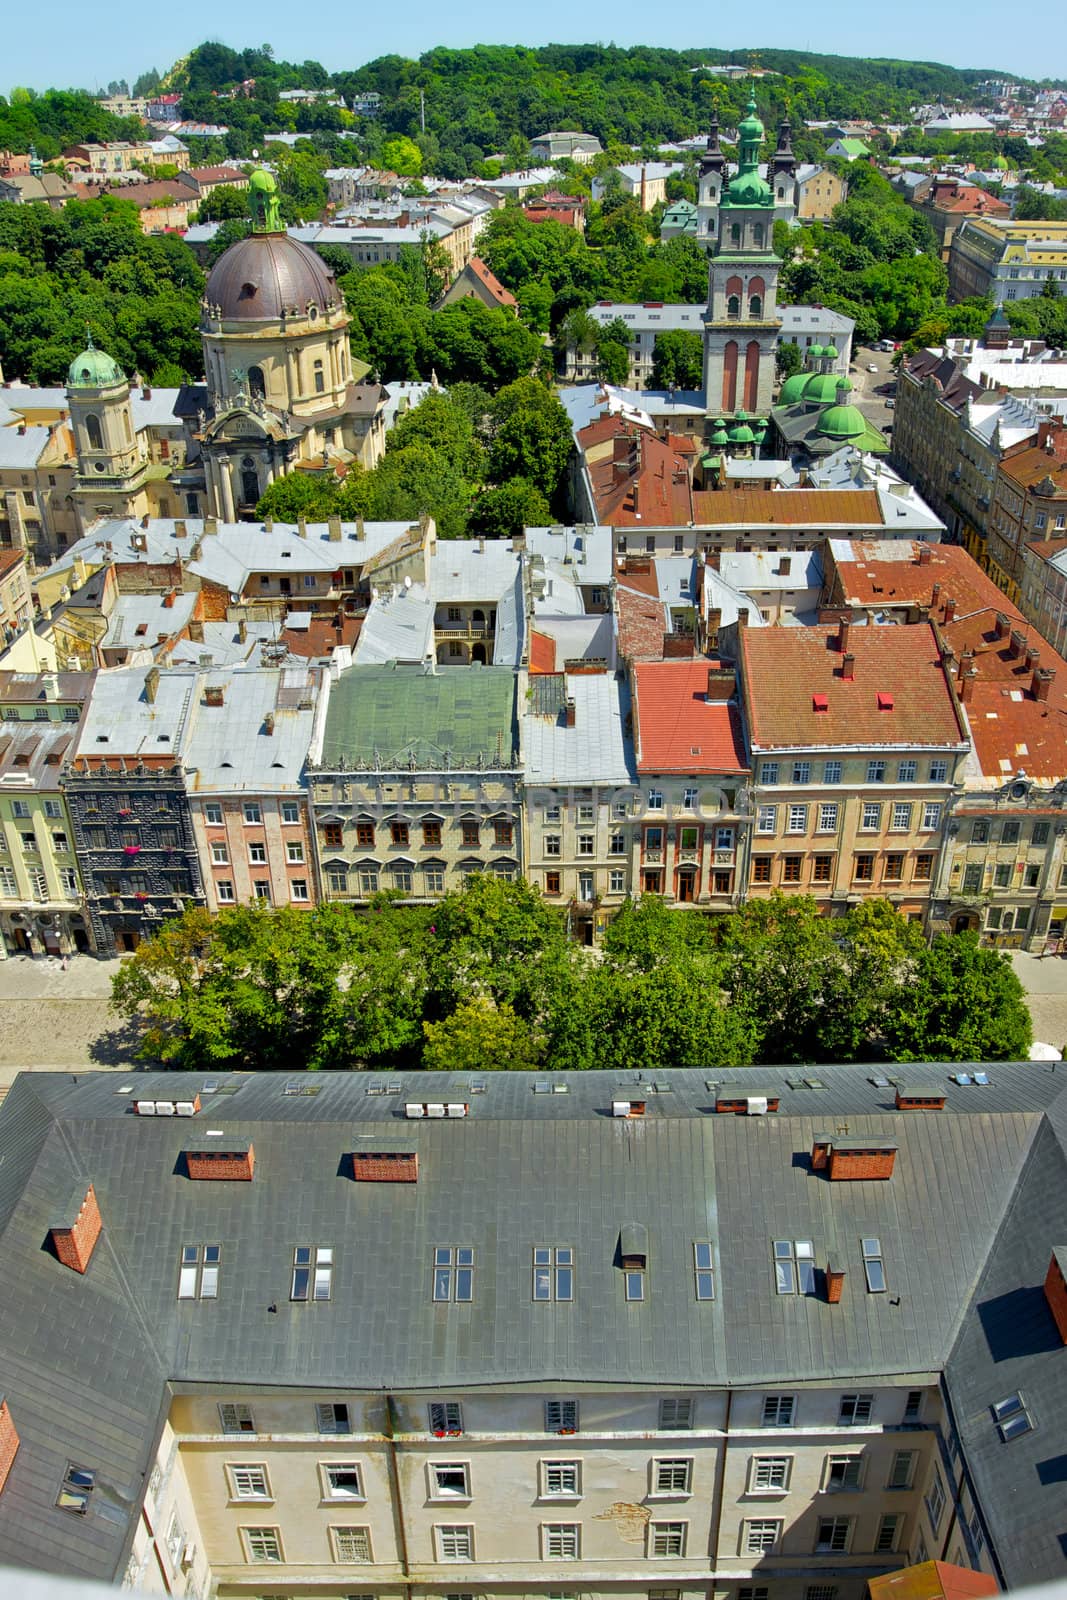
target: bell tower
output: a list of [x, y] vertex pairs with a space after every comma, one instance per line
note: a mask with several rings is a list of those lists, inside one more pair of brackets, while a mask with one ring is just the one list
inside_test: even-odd
[[119, 365], [105, 352], [96, 348], [88, 328], [86, 349], [76, 357], [68, 372], [67, 394], [78, 462], [75, 498], [81, 527], [101, 516], [118, 517], [138, 515], [142, 507], [148, 461], [134, 429], [129, 384]]
[[704, 316], [704, 385], [708, 414], [728, 419], [743, 410], [749, 420], [770, 411], [775, 373], [775, 353], [781, 324], [775, 307], [780, 262], [773, 249], [775, 193], [759, 171], [759, 156], [765, 133], [752, 98], [738, 129], [739, 171], [722, 191], [717, 232], [711, 247], [708, 302]]
[[718, 111], [713, 109], [708, 136], [706, 150], [701, 160], [698, 187], [698, 218], [697, 241], [703, 248], [713, 247], [716, 236], [718, 212], [726, 168], [726, 160], [720, 146]]

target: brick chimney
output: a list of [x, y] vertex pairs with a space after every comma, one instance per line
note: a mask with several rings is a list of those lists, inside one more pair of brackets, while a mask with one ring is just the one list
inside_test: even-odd
[[1053, 1250], [1044, 1285], [1045, 1296], [1063, 1344], [1067, 1346], [1067, 1246], [1056, 1246]]
[[941, 586], [940, 582], [936, 582], [932, 587], [930, 605], [931, 610], [936, 608], [941, 594]]
[[565, 705], [565, 726], [573, 729], [576, 725], [576, 706], [574, 698], [569, 696], [566, 700]]
[[204, 624], [202, 619], [192, 619], [189, 623], [189, 636], [192, 641], [200, 643], [204, 642]]
[[163, 606], [169, 609], [175, 607], [176, 591], [172, 589], [166, 592], [163, 598]]
[[841, 676], [844, 681], [853, 681], [855, 676], [855, 658], [854, 654], [850, 652], [846, 652], [842, 658]]
[[846, 1274], [844, 1269], [838, 1262], [828, 1259], [825, 1271], [826, 1291], [826, 1296], [828, 1303], [835, 1304], [840, 1302], [842, 1298]]
[[919, 546], [917, 557], [917, 564], [920, 566], [926, 566], [932, 563], [932, 550], [929, 544], [925, 542], [921, 542]]
[[247, 623], [243, 618], [238, 621], [238, 641], [243, 644], [247, 642]]
[[262, 526], [265, 533], [269, 533], [273, 531], [274, 523], [272, 518], [268, 517], [264, 519]]
[[19, 1447], [19, 1437], [6, 1398], [0, 1395], [0, 1491], [2, 1491]]
[[148, 529], [150, 520], [147, 514], [142, 516], [140, 525], [142, 529]]
[[972, 666], [961, 676], [958, 689], [960, 704], [969, 704], [972, 698], [974, 685], [979, 675], [977, 669]]
[[187, 1149], [184, 1153], [188, 1179], [196, 1181], [220, 1181], [225, 1180], [252, 1181], [255, 1163], [254, 1148], [250, 1140], [216, 1140]]
[[307, 539], [307, 520], [305, 516], [299, 515], [297, 521], [297, 535], [302, 539]]
[[779, 558], [778, 571], [778, 575], [789, 575], [791, 567], [791, 556], [784, 555]]
[[1055, 677], [1055, 669], [1047, 668], [1037, 668], [1033, 674], [1031, 682], [1031, 693], [1036, 701], [1046, 702], [1049, 698], [1050, 690]]
[[50, 1231], [51, 1244], [60, 1262], [80, 1274], [85, 1273], [102, 1228], [102, 1223], [92, 1183], [87, 1188], [81, 1183], [72, 1191], [67, 1203], [67, 1214], [74, 1219], [70, 1222], [53, 1226]]
[[213, 707], [222, 707], [225, 699], [225, 685], [221, 684], [207, 685], [204, 692], [204, 704]]
[[273, 712], [267, 712], [264, 718], [263, 725], [263, 731], [266, 736], [273, 736], [275, 729], [275, 717]]
[[1008, 636], [1010, 628], [1009, 620], [1006, 614], [998, 612], [995, 614], [994, 631], [994, 639], [999, 641]]
[[955, 597], [947, 597], [944, 603], [943, 619], [946, 624], [952, 622], [955, 617], [957, 603]]
[[1025, 667], [1029, 670], [1033, 670], [1038, 664], [1040, 657], [1040, 649], [1033, 645], [1028, 645], [1025, 652]]
[[418, 1157], [416, 1151], [385, 1151], [366, 1150], [352, 1153], [353, 1181], [364, 1182], [414, 1183], [418, 1181]]
[[706, 700], [709, 703], [728, 701], [735, 692], [736, 684], [734, 668], [712, 667], [708, 669], [707, 681]]
[[342, 538], [342, 523], [340, 515], [331, 515], [328, 520], [329, 541], [333, 542], [340, 542]]
[[974, 658], [974, 652], [970, 650], [965, 650], [960, 656], [957, 676], [960, 683], [969, 669], [973, 666]]
[[1026, 646], [1026, 637], [1021, 631], [1013, 629], [1010, 634], [1009, 650], [1008, 654], [1011, 659], [1017, 659], [1023, 656]]
[[848, 647], [851, 628], [851, 624], [850, 620], [846, 618], [842, 618], [839, 623], [836, 645], [837, 652], [843, 653], [847, 651]]
[[144, 686], [145, 701], [150, 704], [154, 704], [156, 700], [160, 678], [160, 672], [158, 667], [153, 666], [146, 674]]

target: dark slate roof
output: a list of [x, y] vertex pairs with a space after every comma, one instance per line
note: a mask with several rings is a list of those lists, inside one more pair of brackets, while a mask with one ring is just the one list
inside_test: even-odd
[[[0, 1559], [106, 1577], [120, 1573], [169, 1382], [218, 1384], [221, 1398], [262, 1383], [304, 1385], [326, 1395], [365, 1388], [442, 1389], [549, 1381], [700, 1387], [940, 1374], [956, 1344], [974, 1335], [971, 1302], [984, 1271], [1001, 1295], [1040, 1282], [1051, 1246], [1067, 1239], [1059, 1217], [1049, 1238], [1043, 1220], [1064, 1187], [1061, 1130], [1044, 1116], [1067, 1082], [1042, 1064], [995, 1065], [989, 1087], [958, 1087], [943, 1064], [896, 1069], [908, 1086], [946, 1093], [945, 1111], [897, 1113], [874, 1068], [752, 1069], [734, 1075], [747, 1094], [779, 1095], [781, 1111], [758, 1118], [714, 1113], [716, 1083], [702, 1070], [672, 1072], [646, 1084], [608, 1074], [319, 1074], [294, 1080], [306, 1093], [287, 1093], [280, 1074], [203, 1075], [36, 1074], [20, 1077], [0, 1112], [0, 1271], [19, 1291], [0, 1301], [0, 1379], [23, 1443], [0, 1501]], [[846, 1132], [897, 1141], [896, 1171], [889, 1182], [831, 1183], [807, 1167], [815, 1136]], [[772, 1238], [812, 1238], [819, 1267], [831, 1256], [848, 1274], [841, 1304], [773, 1293]], [[62, 1266], [42, 1245], [75, 1180], [94, 1183], [104, 1230], [84, 1277]], [[253, 1182], [195, 1182], [185, 1177], [180, 1153], [212, 1127], [255, 1145]], [[577, 1296], [572, 1304], [535, 1305], [530, 1298], [531, 1247], [541, 1242], [575, 1246]], [[475, 1248], [474, 1304], [435, 1307], [430, 1299], [432, 1248], [447, 1243]], [[331, 1302], [293, 1306], [287, 1296], [295, 1243], [333, 1244], [336, 1262]], [[223, 1247], [218, 1301], [176, 1302], [179, 1247], [208, 1240]], [[419, 1153], [417, 1184], [354, 1183], [348, 1155], [385, 1144]], [[625, 1303], [616, 1252], [625, 1223], [648, 1230], [648, 1296], [640, 1306]], [[66, 1462], [98, 1468], [98, 1488], [86, 1518], [53, 1509]], [[714, 1240], [719, 1295], [699, 1304], [692, 1293], [692, 1242]], [[132, 1097], [188, 1098], [200, 1090], [203, 1111], [194, 1119], [136, 1117]], [[872, 1297], [864, 1288], [860, 1237], [880, 1237], [890, 1292]], [[406, 1102], [468, 1102], [465, 1119], [406, 1120]], [[1012, 1235], [1019, 1198], [1041, 1243], [1033, 1264]], [[646, 1099], [643, 1119], [614, 1119], [613, 1099]], [[1047, 1539], [1036, 1576], [1063, 1572]], [[1032, 1146], [1036, 1178], [1019, 1181]], [[1045, 1455], [1058, 1435], [1050, 1408]]]

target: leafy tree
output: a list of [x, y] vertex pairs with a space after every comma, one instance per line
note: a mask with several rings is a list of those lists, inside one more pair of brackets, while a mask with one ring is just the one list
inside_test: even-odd
[[798, 346], [790, 341], [780, 340], [777, 347], [775, 360], [777, 377], [783, 382], [789, 377], [803, 368], [803, 358], [802, 353]]
[[332, 478], [301, 472], [293, 472], [274, 480], [267, 488], [257, 505], [256, 514], [259, 518], [270, 518], [283, 523], [296, 523], [301, 516], [310, 521], [327, 521], [337, 508], [338, 490]]
[[486, 996], [476, 996], [460, 1003], [450, 1015], [437, 1023], [427, 1022], [423, 1024], [426, 1041], [423, 1054], [423, 1067], [428, 1070], [459, 1071], [512, 1070], [536, 1067], [542, 1052], [542, 1043], [531, 1030], [529, 1024], [518, 1017], [510, 1005], [496, 1003]]
[[412, 139], [402, 136], [397, 136], [386, 141], [382, 148], [381, 158], [387, 170], [395, 171], [400, 177], [419, 177], [423, 169], [423, 157], [418, 145]]
[[197, 221], [201, 223], [213, 221], [221, 222], [232, 219], [248, 217], [248, 199], [244, 191], [232, 186], [219, 186], [201, 200], [197, 210]]
[[511, 539], [521, 535], [527, 527], [545, 526], [552, 521], [551, 507], [539, 488], [523, 477], [514, 477], [509, 482], [485, 488], [474, 502], [468, 521], [468, 533]]
[[493, 411], [493, 433], [489, 451], [489, 475], [497, 482], [505, 482], [514, 477], [520, 477], [535, 485], [550, 503], [559, 492], [570, 456], [572, 441], [569, 417], [555, 394], [537, 379], [526, 377], [508, 385], [497, 396]]
[[698, 390], [703, 384], [703, 343], [700, 335], [682, 330], [674, 330], [657, 335], [654, 347], [652, 378], [652, 388]]
[[976, 933], [937, 936], [931, 946], [915, 953], [908, 982], [884, 1020], [887, 1051], [894, 1060], [972, 1060], [1026, 1059], [1032, 1039], [1032, 1027], [1021, 984], [1005, 954], [980, 947]]

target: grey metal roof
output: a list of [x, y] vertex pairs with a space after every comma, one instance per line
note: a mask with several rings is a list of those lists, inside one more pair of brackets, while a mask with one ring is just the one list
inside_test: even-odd
[[[564, 700], [569, 697], [575, 702], [575, 726], [567, 727], [566, 716], [532, 701], [524, 719], [525, 777], [530, 784], [629, 784], [636, 781], [632, 738], [626, 735], [626, 723], [630, 710], [629, 688], [609, 673], [552, 677], [552, 683], [561, 685]], [[534, 676], [531, 687], [539, 683]]]
[[[1032, 1298], [1052, 1245], [1067, 1238], [1064, 1075], [1025, 1062], [990, 1066], [990, 1086], [957, 1086], [945, 1065], [908, 1065], [908, 1084], [945, 1093], [946, 1110], [897, 1114], [880, 1072], [860, 1066], [739, 1071], [745, 1093], [780, 1096], [780, 1112], [751, 1117], [716, 1114], [713, 1075], [694, 1069], [630, 1083], [615, 1073], [315, 1074], [308, 1094], [286, 1094], [281, 1074], [217, 1074], [218, 1093], [203, 1074], [23, 1074], [0, 1111], [0, 1271], [20, 1292], [0, 1299], [0, 1369], [22, 1445], [0, 1501], [0, 1558], [108, 1577], [119, 1569], [169, 1380], [217, 1384], [220, 1398], [239, 1398], [245, 1385], [289, 1383], [327, 1394], [373, 1387], [427, 1389], [546, 1382], [694, 1387], [844, 1380], [941, 1371], [951, 1354], [949, 1385], [965, 1404], [964, 1440], [976, 1439], [983, 1405], [1020, 1382], [1034, 1397], [1036, 1462], [1011, 1445], [1036, 1494], [1043, 1468], [1057, 1507], [1031, 1540], [1033, 1577], [1061, 1573], [1062, 1479], [1055, 1476], [1067, 1415], [1063, 1349], [1053, 1350]], [[844, 1117], [851, 1137], [890, 1137], [900, 1148], [889, 1182], [831, 1183], [807, 1169], [813, 1139]], [[104, 1230], [84, 1277], [69, 1271], [41, 1246], [74, 1179], [94, 1183]], [[774, 1294], [771, 1240], [811, 1238], [820, 1268], [830, 1256], [847, 1272], [843, 1300]], [[255, 1143], [255, 1177], [251, 1183], [190, 1182], [178, 1156], [209, 1126]], [[572, 1304], [534, 1304], [530, 1296], [531, 1247], [546, 1241], [576, 1248], [576, 1298]], [[383, 1138], [419, 1152], [417, 1185], [356, 1184], [343, 1157]], [[311, 1241], [335, 1246], [333, 1299], [295, 1306], [287, 1298], [293, 1244]], [[218, 1301], [178, 1303], [175, 1278], [181, 1245], [209, 1239], [223, 1247]], [[472, 1305], [432, 1304], [431, 1249], [450, 1242], [474, 1247], [476, 1282]], [[626, 1223], [648, 1231], [648, 1296], [639, 1306], [626, 1303], [615, 1251]], [[97, 1467], [106, 1490], [83, 1519], [53, 1509], [66, 1461]], [[204, 1109], [195, 1120], [135, 1116], [132, 1096], [183, 1099], [199, 1091]], [[718, 1298], [697, 1303], [692, 1290], [692, 1242], [714, 1242]], [[889, 1293], [865, 1292], [859, 1239], [880, 1238]], [[406, 1102], [468, 1102], [467, 1118], [406, 1120]], [[642, 1119], [614, 1119], [610, 1103], [630, 1091], [648, 1105]], [[997, 1491], [1003, 1453], [988, 1466], [987, 1497]]]

